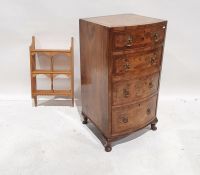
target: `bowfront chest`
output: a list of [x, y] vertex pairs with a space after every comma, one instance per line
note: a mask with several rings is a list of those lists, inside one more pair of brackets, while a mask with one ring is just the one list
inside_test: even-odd
[[105, 147], [105, 151], [112, 151], [111, 143], [115, 140], [147, 126], [150, 125], [152, 130], [156, 130], [157, 117], [156, 116], [160, 77], [167, 21], [133, 14], [115, 15], [80, 19], [79, 23], [80, 27], [80, 50], [81, 72], [81, 85], [82, 105], [83, 123], [86, 124], [88, 119], [98, 128], [106, 140]]

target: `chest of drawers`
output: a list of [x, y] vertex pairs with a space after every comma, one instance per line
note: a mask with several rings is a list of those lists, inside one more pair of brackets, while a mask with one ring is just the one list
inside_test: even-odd
[[149, 125], [151, 125], [151, 130], [156, 130], [157, 117], [156, 116], [158, 96], [160, 76], [162, 62], [163, 52], [167, 21], [133, 14], [116, 15], [80, 19], [79, 23], [80, 29], [80, 50], [81, 72], [81, 85], [82, 107], [83, 123], [86, 124], [88, 119], [98, 128], [104, 137], [106, 142], [104, 146], [106, 151], [112, 151], [111, 142]]

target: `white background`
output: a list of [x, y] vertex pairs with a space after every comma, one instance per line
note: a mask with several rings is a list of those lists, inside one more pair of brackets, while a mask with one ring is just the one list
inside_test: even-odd
[[163, 68], [161, 86], [161, 93], [160, 98], [164, 97], [187, 96], [196, 97], [200, 95], [200, 58], [199, 60], [200, 52], [199, 43], [200, 39], [199, 35], [200, 27], [199, 23], [200, 15], [200, 4], [198, 0], [182, 1], [184, 0], [175, 0], [171, 1], [167, 0], [103, 0], [59, 0], [55, 1], [45, 0], [0, 0], [0, 77], [0, 99], [30, 99], [30, 85], [29, 62], [29, 47], [32, 35], [36, 36], [37, 48], [67, 48], [69, 45], [70, 37], [74, 35], [75, 41], [75, 83], [76, 95], [79, 88], [80, 75], [79, 52], [79, 18], [125, 13], [134, 13], [157, 18], [168, 19], [168, 28], [167, 32]]
[[[200, 175], [200, 131], [199, 126], [200, 120], [199, 116], [200, 110], [200, 49], [199, 45], [200, 37], [199, 33], [200, 29], [200, 4], [198, 0], [97, 0], [56, 0], [0, 0], [0, 175], [86, 175], [91, 174], [102, 175], [128, 175], [132, 174], [141, 175], [185, 175]], [[53, 106], [45, 105], [35, 108], [31, 106], [29, 57], [29, 47], [32, 35], [36, 35], [37, 48], [59, 48], [64, 49], [68, 47], [72, 35], [75, 39], [75, 84], [76, 96], [79, 97], [80, 86], [79, 43], [79, 18], [116, 14], [121, 13], [134, 13], [168, 20], [168, 27], [166, 39], [158, 112], [158, 128], [156, 132], [151, 131], [149, 126], [113, 144], [113, 150], [109, 153], [104, 152], [103, 146], [96, 135], [94, 126], [90, 122], [87, 126], [82, 124], [79, 112], [76, 107], [62, 106]]]

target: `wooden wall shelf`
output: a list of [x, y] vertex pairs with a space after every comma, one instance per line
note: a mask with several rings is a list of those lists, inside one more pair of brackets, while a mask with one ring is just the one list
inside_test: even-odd
[[[71, 97], [72, 101], [72, 106], [74, 106], [74, 55], [73, 36], [71, 39], [71, 45], [69, 50], [61, 50], [41, 49], [36, 49], [35, 46], [35, 38], [33, 35], [31, 46], [29, 47], [30, 55], [30, 63], [31, 83], [31, 88], [32, 98], [34, 101], [35, 106], [37, 106], [37, 96], [60, 96]], [[60, 75], [68, 75], [66, 76], [70, 78], [71, 85], [69, 90], [54, 90], [53, 82], [54, 80], [54, 75]], [[66, 57], [70, 59], [70, 63], [65, 64], [69, 64], [70, 70], [54, 70], [54, 61], [53, 61], [55, 56], [61, 54], [66, 56]], [[49, 70], [42, 70], [36, 69], [36, 57], [37, 53], [44, 54], [50, 57], [51, 69]], [[40, 74], [49, 75], [51, 79], [51, 90], [41, 90], [37, 89], [37, 83], [36, 76]], [[40, 59], [39, 56], [38, 59]]]

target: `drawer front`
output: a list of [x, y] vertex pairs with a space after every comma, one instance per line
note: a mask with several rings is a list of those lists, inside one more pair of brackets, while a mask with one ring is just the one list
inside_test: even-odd
[[117, 31], [117, 30], [113, 32], [113, 51], [128, 50], [137, 50], [141, 48], [149, 47], [152, 48], [156, 48], [163, 44], [165, 35], [166, 26], [165, 24], [159, 25], [155, 24], [153, 25], [148, 25], [137, 27], [132, 27], [126, 28], [123, 30]]
[[136, 78], [131, 80], [115, 82], [113, 83], [112, 100], [112, 105], [119, 105], [127, 103], [129, 103], [135, 100], [139, 100], [140, 98], [144, 98], [152, 94], [157, 92], [158, 88], [159, 77], [159, 73], [157, 73], [155, 74]]
[[[134, 73], [139, 73], [144, 70], [149, 69], [154, 70], [152, 69], [160, 67], [161, 61], [162, 52], [162, 48], [159, 48], [159, 49], [152, 51], [151, 51], [144, 53], [128, 54], [113, 56], [113, 74], [117, 75], [125, 73], [133, 72]], [[149, 73], [151, 73], [150, 71]]]
[[154, 96], [147, 100], [133, 105], [126, 106], [114, 108], [112, 110], [112, 134], [123, 133], [136, 130], [141, 128], [145, 126], [151, 121], [155, 118], [156, 112], [156, 108], [157, 96]]

